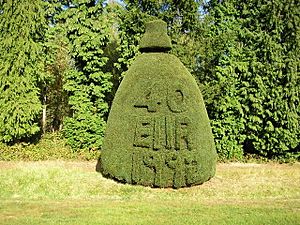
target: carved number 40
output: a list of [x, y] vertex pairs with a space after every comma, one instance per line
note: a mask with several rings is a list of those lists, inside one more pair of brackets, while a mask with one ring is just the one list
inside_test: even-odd
[[141, 98], [136, 102], [134, 106], [140, 108], [147, 108], [148, 112], [157, 112], [158, 108], [164, 105], [168, 107], [171, 112], [177, 113], [184, 112], [186, 109], [186, 100], [187, 95], [185, 89], [180, 85], [173, 85], [166, 89], [162, 87], [156, 86], [158, 85], [154, 85], [147, 90], [146, 90], [142, 98]]

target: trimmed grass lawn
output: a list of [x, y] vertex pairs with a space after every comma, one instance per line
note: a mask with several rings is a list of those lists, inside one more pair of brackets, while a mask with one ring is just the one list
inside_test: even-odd
[[170, 189], [156, 189], [138, 186], [132, 186], [115, 182], [104, 178], [95, 170], [96, 162], [43, 161], [41, 162], [0, 162], [0, 224], [99, 224], [249, 224], [300, 224], [300, 164], [277, 164], [273, 163], [263, 164], [244, 164], [240, 163], [218, 164], [216, 176], [208, 182], [198, 186], [176, 190]]

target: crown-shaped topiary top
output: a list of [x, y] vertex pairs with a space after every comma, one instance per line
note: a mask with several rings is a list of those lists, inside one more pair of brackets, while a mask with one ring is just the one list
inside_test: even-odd
[[146, 23], [146, 29], [145, 33], [140, 42], [140, 51], [143, 52], [165, 52], [170, 50], [172, 46], [171, 45], [171, 41], [168, 35], [167, 34], [167, 23], [162, 20], [156, 20]]

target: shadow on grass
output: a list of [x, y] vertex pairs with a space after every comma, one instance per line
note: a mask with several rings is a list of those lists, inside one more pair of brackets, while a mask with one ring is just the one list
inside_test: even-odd
[[97, 161], [96, 168], [95, 167], [96, 172], [101, 173], [102, 173], [101, 170], [101, 156], [99, 156]]

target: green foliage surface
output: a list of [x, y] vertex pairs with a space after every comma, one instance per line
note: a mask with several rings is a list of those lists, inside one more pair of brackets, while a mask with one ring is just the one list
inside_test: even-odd
[[31, 144], [23, 142], [12, 145], [8, 145], [0, 143], [0, 161], [25, 161], [58, 160], [95, 160], [99, 155], [99, 151], [92, 151], [80, 150], [74, 151], [71, 147], [66, 144], [66, 140], [62, 138], [58, 132], [53, 133], [47, 133], [40, 139], [38, 143], [31, 143]]
[[134, 0], [124, 0], [125, 6], [122, 10], [118, 10], [118, 24], [119, 28], [118, 30], [120, 42], [118, 49], [119, 53], [118, 63], [116, 65], [122, 73], [127, 70], [135, 58], [139, 53], [139, 46], [142, 34], [145, 32], [145, 23], [155, 19], [161, 19], [167, 23], [168, 29], [168, 34], [170, 37], [173, 46], [171, 52], [178, 57], [189, 70], [192, 73], [196, 67], [196, 63], [197, 47], [200, 43], [197, 41], [199, 36], [200, 28], [199, 12], [200, 2], [192, 0], [178, 1], [169, 0], [159, 1], [150, 1], [146, 0], [142, 1]]
[[293, 0], [282, 1], [258, 0], [247, 2], [235, 0], [209, 1], [187, 0], [183, 1], [163, 0], [159, 1], [147, 0], [104, 1], [92, 0], [71, 0], [67, 1], [53, 0], [22, 1], [0, 0], [0, 142], [9, 144], [39, 141], [43, 132], [62, 131], [69, 145], [74, 149], [101, 149], [108, 112], [116, 91], [128, 68], [140, 53], [141, 36], [145, 30], [145, 23], [154, 19], [162, 19], [167, 22], [167, 30], [171, 40], [172, 48], [170, 52], [176, 56], [196, 79], [203, 95], [210, 119], [219, 159], [224, 160], [243, 160], [249, 158], [264, 157], [270, 159], [291, 160], [300, 159], [299, 92], [300, 94], [299, 67], [300, 8], [299, 1]]
[[300, 84], [299, 67], [300, 63], [299, 56], [299, 36], [300, 32], [299, 3], [293, 0], [285, 1], [262, 1], [242, 2], [234, 1], [210, 1], [208, 7], [209, 16], [204, 41], [207, 51], [203, 53], [199, 59], [199, 77], [201, 82], [205, 84], [205, 99], [207, 99], [207, 105], [220, 158], [232, 158], [241, 159], [245, 153], [259, 154], [271, 158], [276, 156], [291, 157], [299, 155], [300, 127], [300, 106], [299, 102]]
[[63, 87], [66, 81], [65, 77], [67, 73], [74, 69], [71, 56], [70, 51], [69, 41], [65, 33], [65, 29], [59, 25], [55, 25], [57, 26], [50, 27], [47, 31], [45, 39], [44, 47], [46, 54], [46, 67], [48, 74], [47, 81], [44, 88], [42, 92], [43, 100], [43, 105], [46, 109], [46, 123], [44, 128], [44, 132], [55, 131], [61, 131], [63, 121], [65, 117], [69, 115], [70, 109], [68, 102], [68, 95], [67, 91], [63, 89]]
[[[149, 49], [154, 51], [141, 54], [132, 65], [126, 74], [117, 92], [110, 113], [100, 162], [102, 174], [129, 183], [160, 187], [171, 187], [179, 188], [203, 183], [212, 177], [215, 173], [216, 153], [208, 117], [206, 111], [200, 91], [193, 77], [176, 57], [170, 54], [156, 51], [163, 50], [165, 46], [158, 46], [154, 50], [151, 38], [163, 37], [163, 35], [154, 36], [151, 32], [155, 30], [153, 26], [165, 25], [164, 30], [159, 32], [166, 34], [166, 25], [161, 19], [147, 23], [152, 29], [146, 29], [146, 41], [141, 50]], [[158, 39], [157, 43], [162, 43]]]
[[150, 51], [148, 52], [155, 51], [159, 51], [163, 52], [166, 51], [171, 50], [171, 41], [166, 32], [167, 28], [167, 24], [165, 22], [154, 20], [156, 21], [151, 21], [147, 23], [146, 30], [144, 35], [140, 42], [140, 50], [143, 51]]
[[86, 0], [86, 1], [73, 2], [68, 9], [64, 11], [58, 16], [58, 20], [63, 21], [60, 25], [62, 26], [69, 41], [71, 56], [73, 60], [73, 69], [68, 70], [64, 77], [65, 81], [63, 87], [68, 92], [69, 98], [69, 103], [71, 111], [70, 116], [64, 119], [64, 124], [63, 133], [66, 138], [69, 145], [76, 149], [98, 149], [102, 144], [102, 139], [105, 126], [105, 118], [108, 111], [108, 104], [106, 98], [112, 87], [111, 80], [111, 73], [105, 71], [104, 68], [108, 60], [104, 54], [104, 50], [109, 41], [109, 24], [106, 18], [103, 14], [103, 7], [101, 2], [98, 2]]
[[1, 4], [0, 23], [0, 118], [0, 142], [16, 142], [22, 140], [28, 140], [38, 133], [40, 129], [38, 122], [41, 111], [41, 103], [39, 98], [40, 90], [40, 84], [44, 76], [44, 62], [42, 45], [43, 37], [46, 27], [46, 23], [42, 1], [38, 0], [33, 2], [29, 0], [19, 1], [8, 0]]

